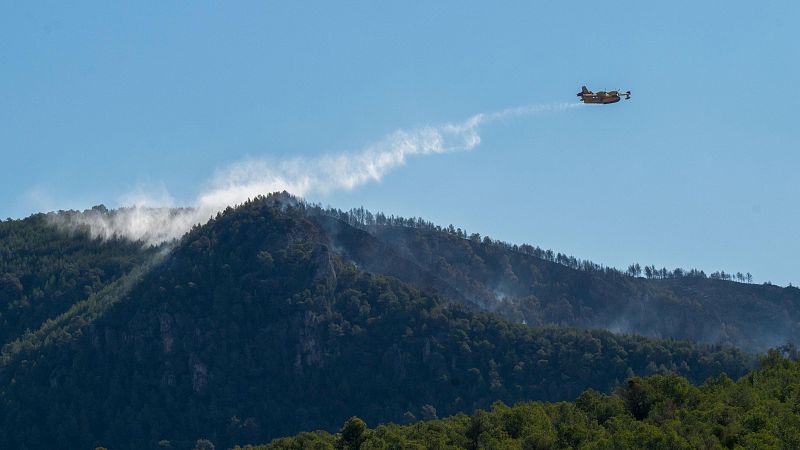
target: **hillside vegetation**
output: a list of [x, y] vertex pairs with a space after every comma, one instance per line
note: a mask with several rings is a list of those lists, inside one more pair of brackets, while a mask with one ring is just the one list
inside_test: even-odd
[[47, 320], [57, 317], [78, 302], [101, 291], [111, 283], [127, 274], [134, 268], [150, 260], [159, 249], [122, 239], [105, 241], [94, 239], [83, 233], [65, 233], [52, 225], [51, 219], [55, 214], [35, 214], [23, 220], [0, 221], [0, 346], [20, 337], [27, 330], [36, 330]]
[[608, 330], [654, 337], [685, 339], [701, 342], [731, 345], [751, 352], [762, 352], [773, 347], [800, 340], [800, 289], [767, 284], [759, 285], [734, 281], [722, 271], [708, 275], [699, 270], [645, 268], [649, 278], [636, 276], [642, 269], [637, 263], [625, 272], [529, 245], [512, 245], [451, 227], [442, 228], [420, 219], [407, 219], [374, 215], [359, 209], [348, 212], [305, 206], [306, 213], [327, 230], [336, 249], [366, 270], [394, 276], [423, 288], [433, 288], [449, 299], [483, 310], [497, 312], [510, 320], [536, 326], [553, 325]]
[[325, 223], [289, 197], [279, 195], [253, 200], [188, 233], [163, 262], [97, 292], [34, 332], [20, 337], [6, 349], [0, 371], [0, 440], [11, 448], [153, 448], [160, 442], [173, 448], [192, 448], [200, 437], [222, 446], [260, 442], [306, 429], [334, 430], [353, 413], [372, 423], [398, 422], [485, 408], [498, 400], [504, 401], [573, 399], [587, 388], [609, 393], [631, 376], [675, 372], [698, 384], [723, 372], [736, 379], [755, 364], [752, 357], [735, 349], [572, 328], [530, 327], [481, 310], [478, 304], [467, 306], [393, 277], [366, 271], [343, 251]]
[[657, 375], [631, 378], [610, 396], [590, 390], [585, 391], [573, 402], [550, 403], [522, 402], [510, 407], [498, 401], [489, 411], [479, 410], [469, 416], [461, 414], [443, 420], [429, 420], [408, 425], [381, 425], [371, 429], [358, 417], [349, 418], [335, 435], [324, 431], [302, 433], [293, 437], [277, 439], [267, 445], [244, 447], [250, 450], [346, 449], [351, 450], [396, 449], [567, 449], [580, 450], [623, 449], [684, 450], [737, 448], [758, 449], [800, 449], [800, 363], [783, 359], [776, 351], [765, 359], [761, 369], [752, 372], [736, 382], [724, 375], [710, 379], [699, 387], [692, 386], [686, 379], [675, 375]]

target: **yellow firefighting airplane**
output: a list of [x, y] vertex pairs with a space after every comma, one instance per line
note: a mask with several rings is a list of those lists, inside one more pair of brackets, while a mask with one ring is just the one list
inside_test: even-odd
[[582, 86], [581, 92], [577, 94], [581, 101], [587, 104], [607, 104], [619, 102], [622, 94], [624, 95], [626, 100], [630, 98], [631, 94], [629, 90], [623, 93], [616, 91], [602, 91], [595, 93], [587, 89], [587, 86]]

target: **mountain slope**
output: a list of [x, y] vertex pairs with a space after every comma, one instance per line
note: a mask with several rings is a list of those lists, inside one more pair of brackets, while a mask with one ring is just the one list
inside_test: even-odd
[[[441, 229], [419, 219], [387, 218], [357, 209], [349, 213], [309, 206], [285, 194], [283, 200], [294, 204], [316, 225], [333, 251], [367, 271], [395, 277], [422, 289], [435, 289], [444, 297], [474, 310], [496, 311], [510, 320], [535, 325], [562, 325], [634, 333], [652, 337], [675, 338], [732, 345], [753, 353], [800, 339], [800, 289], [740, 283], [696, 276], [702, 272], [680, 272], [680, 278], [656, 279], [639, 278], [526, 245], [514, 246], [457, 230]], [[0, 344], [15, 340], [27, 329], [33, 330], [52, 319], [154, 256], [160, 250], [121, 239], [106, 241], [90, 239], [75, 226], [67, 235], [51, 224], [65, 221], [77, 211], [35, 215], [23, 220], [0, 222], [0, 322]], [[108, 213], [101, 206], [90, 213]]]
[[800, 448], [800, 412], [797, 407], [800, 396], [800, 363], [786, 361], [773, 354], [762, 368], [735, 382], [723, 376], [711, 380], [699, 387], [693, 387], [684, 379], [673, 375], [631, 379], [611, 397], [587, 390], [573, 403], [520, 403], [511, 407], [496, 402], [490, 411], [477, 411], [470, 417], [460, 415], [441, 420], [431, 420], [404, 426], [390, 424], [367, 429], [363, 421], [355, 417], [348, 420], [335, 436], [326, 432], [302, 433], [294, 437], [278, 439], [269, 444], [252, 448], [258, 450], [359, 448], [364, 449], [397, 448], [437, 448], [460, 449], [497, 448], [550, 449], [643, 449], [754, 448]]
[[[617, 271], [526, 246], [514, 246], [475, 235], [468, 239], [458, 230], [446, 231], [420, 220], [366, 221], [356, 213], [341, 213], [334, 210], [311, 209], [310, 215], [333, 231], [337, 228], [329, 222], [346, 222], [362, 228], [377, 244], [369, 242], [351, 233], [332, 233], [336, 247], [355, 262], [376, 272], [391, 275], [425, 288], [434, 288], [456, 301], [497, 312], [514, 321], [524, 321], [530, 325], [562, 325], [586, 328], [598, 328], [655, 337], [666, 337], [732, 345], [748, 351], [761, 351], [790, 342], [800, 342], [800, 288], [758, 285], [708, 278], [701, 272], [680, 272], [680, 278], [648, 279], [629, 276]], [[425, 277], [404, 269], [410, 264]], [[401, 258], [403, 263], [391, 263]]]
[[229, 210], [210, 223], [189, 232], [166, 260], [133, 280], [132, 285], [95, 296], [81, 309], [70, 310], [44, 332], [19, 339], [0, 367], [0, 440], [13, 448], [84, 448], [101, 445], [113, 448], [151, 448], [161, 440], [169, 440], [175, 448], [189, 448], [197, 438], [210, 438], [219, 446], [260, 441], [306, 429], [333, 429], [352, 413], [376, 423], [423, 415], [431, 406], [444, 415], [484, 407], [499, 399], [508, 402], [530, 399], [569, 400], [588, 387], [607, 392], [630, 375], [675, 371], [697, 382], [725, 371], [736, 378], [752, 366], [752, 358], [736, 350], [692, 345], [687, 342], [614, 335], [608, 332], [545, 328], [535, 329], [453, 304], [431, 291], [422, 291], [395, 278], [366, 272], [337, 254], [328, 230], [287, 197], [273, 196]]
[[58, 214], [35, 214], [23, 220], [0, 221], [0, 346], [20, 336], [27, 330], [36, 330], [47, 320], [62, 314], [76, 303], [98, 292], [136, 267], [151, 259], [160, 249], [145, 248], [141, 244], [122, 239], [106, 241], [90, 238], [84, 233], [65, 233], [53, 226], [52, 221]]

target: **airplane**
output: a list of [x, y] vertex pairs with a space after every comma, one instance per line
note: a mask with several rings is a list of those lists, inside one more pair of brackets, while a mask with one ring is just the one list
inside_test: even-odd
[[616, 91], [602, 91], [595, 93], [587, 89], [587, 86], [582, 86], [581, 92], [577, 94], [581, 101], [588, 104], [592, 103], [601, 104], [607, 104], [619, 102], [622, 94], [624, 95], [626, 100], [630, 98], [631, 94], [629, 90], [623, 93]]

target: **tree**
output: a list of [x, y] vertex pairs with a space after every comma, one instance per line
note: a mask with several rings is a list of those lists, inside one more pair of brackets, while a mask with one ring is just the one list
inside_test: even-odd
[[633, 277], [637, 277], [641, 275], [642, 271], [641, 267], [638, 263], [634, 263], [634, 264], [629, 265], [626, 273], [630, 276]]
[[471, 450], [476, 450], [480, 448], [479, 439], [482, 433], [483, 433], [490, 428], [490, 418], [489, 414], [482, 410], [477, 410], [470, 418], [469, 423], [465, 432], [465, 436], [468, 440], [468, 448]]
[[619, 395], [623, 400], [628, 411], [633, 415], [635, 419], [640, 420], [644, 419], [648, 414], [654, 402], [653, 396], [653, 387], [645, 380], [639, 377], [635, 377], [628, 380], [626, 386], [619, 391]]
[[337, 449], [346, 450], [359, 450], [362, 444], [366, 439], [366, 433], [367, 427], [365, 422], [356, 416], [354, 416], [347, 420], [339, 432], [339, 438], [336, 445]]

